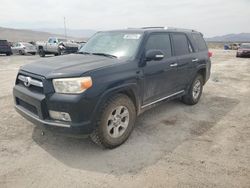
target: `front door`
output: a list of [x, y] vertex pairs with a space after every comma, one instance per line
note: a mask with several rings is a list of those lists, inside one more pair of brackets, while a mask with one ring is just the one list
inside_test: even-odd
[[144, 82], [143, 105], [146, 105], [170, 95], [176, 92], [175, 84], [176, 72], [177, 70], [176, 65], [177, 61], [176, 57], [173, 57], [171, 48], [170, 35], [167, 33], [152, 33], [149, 37], [146, 43], [145, 48], [145, 52], [148, 50], [161, 50], [164, 54], [164, 59], [156, 61], [155, 60], [146, 62], [146, 64], [143, 68], [144, 76]]

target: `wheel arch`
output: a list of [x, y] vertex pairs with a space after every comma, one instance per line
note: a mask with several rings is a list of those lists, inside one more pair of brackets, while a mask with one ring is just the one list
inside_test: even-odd
[[38, 48], [39, 49], [43, 49], [43, 46], [39, 45]]
[[135, 83], [133, 84], [134, 83], [130, 84], [121, 85], [117, 87], [111, 88], [105, 91], [99, 98], [97, 103], [95, 107], [94, 114], [96, 114], [93, 118], [94, 122], [99, 113], [102, 108], [103, 104], [112, 96], [118, 94], [123, 94], [129, 97], [134, 104], [135, 105], [136, 113], [138, 114], [140, 113], [140, 109], [139, 107], [140, 105], [139, 94], [137, 86]]
[[205, 84], [206, 80], [206, 73], [207, 75], [206, 71], [206, 67], [200, 67], [197, 72], [198, 75], [199, 73], [202, 77], [203, 79], [203, 86]]

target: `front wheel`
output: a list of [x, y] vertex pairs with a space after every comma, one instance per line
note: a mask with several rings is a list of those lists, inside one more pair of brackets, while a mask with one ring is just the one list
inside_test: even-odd
[[45, 53], [43, 49], [44, 48], [40, 48], [38, 52], [40, 57], [45, 57]]
[[197, 104], [202, 94], [203, 88], [203, 83], [204, 83], [202, 75], [198, 74], [193, 81], [187, 93], [182, 98], [183, 103], [190, 105], [194, 105]]
[[133, 130], [136, 116], [136, 112], [134, 104], [128, 96], [121, 94], [117, 94], [109, 99], [103, 106], [100, 115], [96, 130], [90, 135], [92, 141], [100, 146], [111, 149], [116, 147], [120, 145], [126, 141]]

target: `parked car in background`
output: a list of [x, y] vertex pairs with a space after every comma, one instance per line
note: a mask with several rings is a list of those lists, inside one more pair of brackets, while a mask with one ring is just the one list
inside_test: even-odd
[[12, 48], [11, 46], [12, 51], [14, 54], [18, 54], [22, 55], [29, 54], [35, 55], [37, 51], [36, 47], [33, 45], [29, 43], [25, 42], [18, 42], [14, 44], [13, 44]]
[[45, 57], [46, 54], [54, 54], [55, 56], [60, 55], [64, 53], [76, 53], [78, 50], [79, 45], [77, 43], [69, 41], [70, 40], [54, 37], [50, 37], [47, 42], [38, 42], [37, 45], [38, 52], [41, 57]]
[[231, 43], [229, 44], [224, 44], [224, 50], [238, 50], [240, 46], [240, 44], [238, 43]]
[[161, 101], [179, 98], [186, 104], [195, 105], [201, 97], [203, 88], [210, 76], [211, 63], [210, 59], [211, 55], [201, 33], [193, 30], [159, 27], [154, 28], [131, 29], [99, 32], [92, 37], [78, 53], [65, 56], [49, 58], [22, 66], [18, 73], [15, 86], [13, 91], [16, 110], [27, 119], [36, 124], [54, 128], [65, 133], [90, 134], [91, 139], [97, 144], [107, 148], [117, 147], [127, 140], [133, 129], [137, 115], [150, 108]]
[[237, 50], [236, 57], [250, 57], [250, 43], [242, 43], [239, 49]]
[[7, 56], [12, 55], [12, 52], [11, 47], [8, 41], [6, 40], [0, 40], [0, 54], [6, 54]]

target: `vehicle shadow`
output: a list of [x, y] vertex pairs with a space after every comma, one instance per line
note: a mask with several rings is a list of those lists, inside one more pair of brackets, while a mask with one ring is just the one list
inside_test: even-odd
[[[107, 150], [99, 148], [88, 139], [79, 139], [62, 136], [37, 126], [34, 129], [32, 137], [35, 142], [42, 148], [59, 161], [73, 168], [99, 172], [104, 173], [110, 173], [118, 175], [132, 173], [132, 174], [136, 173], [142, 169], [155, 163], [167, 153], [172, 151], [186, 140], [192, 139], [203, 134], [209, 130], [222, 118], [240, 102], [235, 99], [221, 97], [215, 96], [211, 96], [204, 94], [199, 104], [192, 106], [188, 106], [183, 104], [177, 100], [160, 104], [156, 107], [149, 110], [144, 113], [138, 118], [135, 129], [126, 143], [115, 149], [111, 150]], [[44, 135], [41, 134], [42, 131], [46, 131]]]

